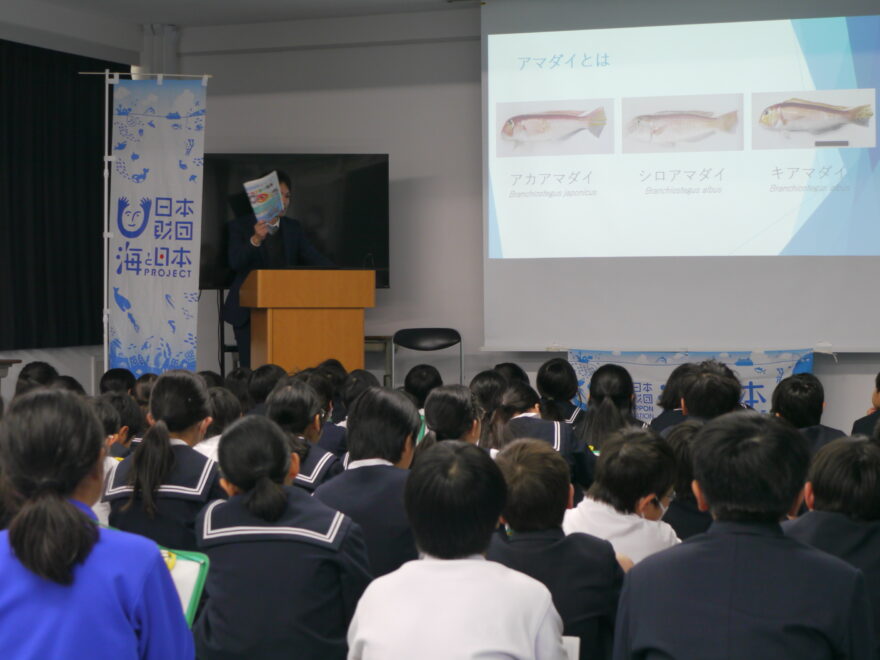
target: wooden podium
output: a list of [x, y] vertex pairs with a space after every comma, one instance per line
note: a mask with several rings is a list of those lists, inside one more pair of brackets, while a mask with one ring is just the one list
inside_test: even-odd
[[314, 366], [328, 358], [337, 358], [348, 370], [364, 368], [364, 308], [375, 306], [375, 273], [371, 270], [256, 270], [249, 274], [240, 288], [241, 306], [251, 307], [251, 361], [254, 367], [271, 362], [292, 371]]

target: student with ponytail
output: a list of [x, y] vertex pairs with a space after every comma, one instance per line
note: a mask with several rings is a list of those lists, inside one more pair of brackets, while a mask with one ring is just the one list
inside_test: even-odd
[[428, 395], [424, 409], [424, 416], [427, 428], [427, 432], [422, 440], [415, 448], [413, 459], [413, 465], [425, 451], [438, 442], [446, 440], [461, 440], [475, 445], [480, 441], [481, 430], [480, 411], [475, 396], [468, 387], [456, 384], [437, 387]]
[[635, 397], [633, 379], [624, 367], [614, 364], [607, 364], [600, 367], [594, 372], [590, 382], [588, 403], [583, 438], [589, 448], [600, 451], [604, 442], [611, 434], [629, 427], [641, 428], [645, 426], [634, 417], [634, 405]]
[[103, 429], [86, 401], [74, 394], [58, 390], [41, 390], [16, 398], [0, 426], [0, 458], [8, 486], [16, 495], [9, 528], [0, 535], [0, 658], [31, 659], [87, 657], [91, 659], [142, 658], [172, 660], [193, 658], [193, 643], [171, 577], [155, 544], [135, 535], [99, 527], [90, 507], [98, 500], [103, 484]]
[[290, 454], [287, 435], [273, 421], [258, 415], [243, 418], [224, 431], [219, 444], [219, 462], [224, 477], [221, 482], [231, 499], [211, 502], [199, 516], [196, 527], [200, 549], [210, 556], [211, 568], [206, 585], [207, 602], [193, 628], [200, 660], [270, 659], [294, 657], [308, 659], [343, 659], [346, 655], [346, 631], [359, 598], [371, 579], [362, 532], [351, 519], [290, 484], [300, 467], [297, 453]]
[[311, 493], [319, 486], [343, 471], [342, 461], [334, 454], [318, 445], [326, 413], [322, 406], [322, 399], [313, 387], [296, 376], [285, 376], [278, 383], [266, 400], [266, 416], [277, 424], [291, 437], [293, 448], [299, 453], [300, 463], [298, 473], [293, 484]]
[[577, 376], [571, 364], [563, 358], [553, 358], [542, 365], [537, 374], [536, 385], [541, 398], [540, 404], [541, 418], [552, 421], [564, 421], [572, 426], [576, 436], [580, 437], [585, 417], [582, 409], [572, 402], [576, 397], [580, 400]]
[[211, 422], [208, 393], [203, 380], [188, 371], [169, 371], [159, 377], [152, 389], [149, 406], [148, 421], [151, 425], [131, 455], [116, 465], [108, 477], [104, 500], [111, 503], [110, 525], [128, 531], [141, 534], [166, 547], [183, 550], [195, 550], [194, 519], [209, 500], [226, 497], [220, 485], [217, 464], [192, 448], [202, 440]]
[[487, 370], [477, 374], [470, 382], [469, 388], [474, 394], [481, 413], [481, 433], [479, 447], [489, 447], [489, 434], [491, 426], [490, 422], [495, 410], [500, 404], [502, 396], [507, 387], [507, 380], [500, 372], [493, 370]]

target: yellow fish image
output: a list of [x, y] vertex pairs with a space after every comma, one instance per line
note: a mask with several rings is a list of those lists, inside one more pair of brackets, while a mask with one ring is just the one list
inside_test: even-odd
[[710, 112], [696, 111], [664, 111], [653, 114], [639, 115], [632, 119], [628, 125], [628, 132], [641, 141], [670, 146], [674, 146], [677, 142], [696, 142], [704, 139], [717, 132], [735, 133], [738, 122], [738, 112], [735, 110], [718, 116]]
[[572, 110], [549, 111], [540, 113], [518, 115], [509, 118], [504, 124], [501, 131], [501, 138], [517, 142], [550, 141], [563, 141], [584, 130], [588, 131], [595, 137], [599, 137], [606, 123], [606, 116], [603, 106], [591, 112]]
[[792, 98], [784, 102], [772, 105], [764, 109], [759, 120], [762, 125], [771, 130], [808, 132], [815, 135], [834, 130], [848, 124], [867, 126], [873, 114], [870, 104], [850, 108], [820, 103], [796, 98]]

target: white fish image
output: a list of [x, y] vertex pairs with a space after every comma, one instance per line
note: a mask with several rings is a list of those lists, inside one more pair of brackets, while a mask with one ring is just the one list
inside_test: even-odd
[[863, 105], [851, 108], [820, 103], [796, 98], [766, 107], [758, 121], [769, 130], [787, 132], [806, 132], [816, 135], [835, 130], [847, 124], [867, 126], [873, 114], [871, 105]]
[[515, 142], [563, 141], [584, 130], [589, 131], [596, 139], [600, 136], [606, 123], [606, 116], [603, 106], [590, 112], [573, 110], [551, 111], [513, 116], [506, 120], [501, 131], [501, 138]]
[[681, 142], [698, 142], [718, 132], [735, 133], [738, 122], [738, 112], [735, 110], [718, 116], [710, 112], [696, 111], [665, 111], [637, 116], [630, 121], [627, 128], [629, 133], [641, 141], [672, 147]]

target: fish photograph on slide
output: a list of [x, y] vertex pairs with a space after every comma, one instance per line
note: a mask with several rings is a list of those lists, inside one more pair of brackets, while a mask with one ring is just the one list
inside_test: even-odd
[[873, 148], [876, 144], [876, 94], [874, 89], [856, 89], [852, 90], [820, 90], [787, 92], [753, 93], [752, 98], [752, 145], [754, 149], [833, 148]]
[[499, 158], [507, 157], [609, 154], [614, 150], [614, 132], [612, 122], [613, 101], [609, 99], [592, 100], [573, 100], [507, 103], [498, 103], [496, 109], [496, 153]]
[[657, 153], [719, 151], [739, 151], [743, 149], [743, 127], [742, 116], [743, 96], [739, 94], [695, 95], [660, 97], [622, 98], [622, 153]]

